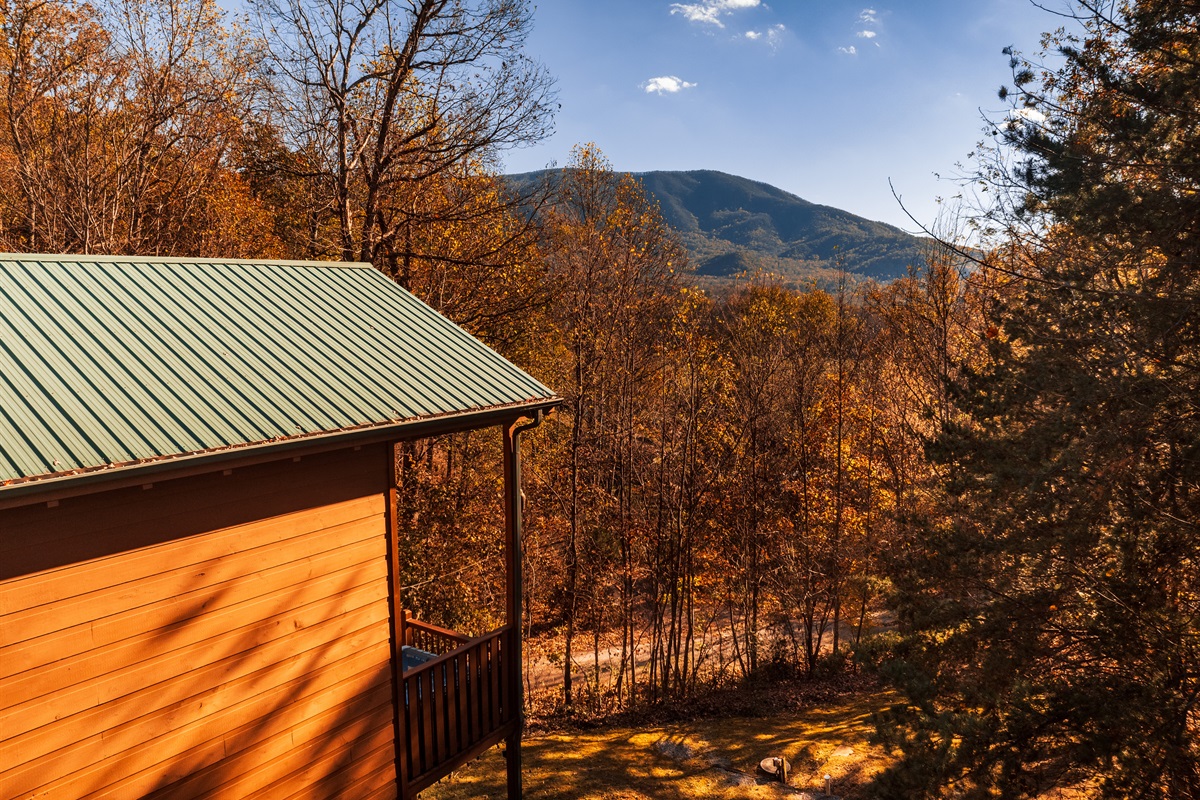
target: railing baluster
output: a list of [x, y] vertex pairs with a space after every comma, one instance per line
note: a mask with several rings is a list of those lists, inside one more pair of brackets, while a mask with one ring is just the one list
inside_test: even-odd
[[469, 706], [469, 713], [472, 730], [472, 741], [482, 738], [483, 724], [479, 713], [480, 705], [480, 688], [481, 684], [480, 667], [483, 650], [483, 643], [477, 643], [470, 651], [471, 662], [469, 675], [470, 679]]
[[501, 711], [501, 684], [500, 680], [501, 666], [501, 654], [500, 637], [491, 640], [492, 650], [492, 670], [491, 675], [492, 697], [492, 728], [498, 728], [503, 722]]
[[445, 724], [442, 720], [443, 697], [445, 696], [445, 663], [444, 661], [430, 671], [430, 680], [437, 684], [433, 689], [433, 701], [430, 705], [430, 718], [433, 729], [433, 738], [432, 759], [434, 764], [440, 764], [446, 759]]
[[471, 737], [468, 700], [469, 694], [469, 665], [471, 649], [466, 647], [459, 659], [458, 675], [459, 681], [456, 698], [457, 702], [457, 716], [459, 723], [459, 735], [460, 747], [464, 749], [470, 745], [473, 741]]
[[493, 690], [494, 658], [493, 640], [489, 639], [485, 644], [485, 658], [484, 663], [485, 671], [483, 677], [484, 683], [483, 724], [484, 730], [490, 730], [497, 724], [493, 716]]
[[438, 692], [435, 713], [439, 730], [439, 737], [438, 742], [441, 755], [440, 761], [446, 761], [450, 754], [455, 752], [452, 746], [447, 714], [448, 694], [450, 690], [450, 667], [453, 657], [449, 661], [445, 661], [434, 671], [438, 678]]
[[438, 761], [437, 754], [437, 736], [433, 713], [434, 699], [434, 674], [432, 669], [425, 672], [422, 686], [425, 690], [422, 705], [423, 726], [426, 734], [423, 746], [425, 758], [425, 768], [430, 769], [437, 765]]
[[406, 676], [402, 679], [403, 705], [400, 711], [404, 716], [405, 725], [404, 729], [407, 733], [407, 741], [399, 743], [402, 750], [402, 757], [406, 760], [408, 776], [413, 776], [421, 772], [419, 762], [414, 751], [414, 745], [418, 740], [417, 728], [418, 724], [416, 717], [411, 710], [416, 691], [416, 676]]
[[509, 668], [507, 661], [507, 655], [509, 651], [509, 643], [506, 637], [502, 635], [497, 641], [500, 648], [498, 663], [499, 667], [499, 679], [501, 703], [500, 702], [501, 723], [507, 722], [511, 717], [511, 692]]
[[417, 746], [418, 760], [421, 774], [426, 772], [430, 767], [427, 748], [428, 734], [425, 710], [428, 698], [425, 683], [426, 673], [419, 673], [413, 677], [414, 689], [412, 700], [415, 705], [413, 716], [415, 720], [415, 729], [417, 733]]
[[461, 752], [464, 746], [459, 710], [460, 706], [459, 699], [461, 695], [461, 671], [465, 661], [465, 653], [458, 653], [450, 663], [449, 676], [449, 690], [447, 694], [448, 727], [451, 735], [450, 748], [454, 753]]

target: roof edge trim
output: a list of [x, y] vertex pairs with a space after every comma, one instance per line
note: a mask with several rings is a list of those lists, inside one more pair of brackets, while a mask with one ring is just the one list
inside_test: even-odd
[[395, 423], [338, 431], [147, 461], [129, 465], [32, 480], [0, 487], [0, 510], [126, 487], [281, 459], [382, 442], [419, 438], [491, 427], [555, 408], [563, 402], [561, 397], [554, 397], [476, 410], [463, 413], [413, 419]]

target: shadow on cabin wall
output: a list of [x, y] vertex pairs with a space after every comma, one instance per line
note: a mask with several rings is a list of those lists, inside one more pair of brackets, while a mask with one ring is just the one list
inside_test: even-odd
[[387, 450], [380, 446], [279, 462], [65, 500], [53, 509], [43, 504], [0, 512], [0, 725], [8, 740], [0, 774], [0, 795], [139, 797], [285, 797], [303, 789], [308, 797], [387, 797], [395, 792], [384, 498]]

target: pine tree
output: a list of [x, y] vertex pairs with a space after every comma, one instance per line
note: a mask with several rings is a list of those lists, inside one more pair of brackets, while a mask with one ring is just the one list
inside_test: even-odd
[[929, 451], [946, 467], [945, 515], [929, 524], [925, 545], [899, 571], [903, 632], [886, 663], [909, 697], [891, 711], [891, 731], [905, 758], [878, 782], [886, 796], [1034, 797], [1056, 788], [1075, 788], [1106, 797], [1200, 797], [1200, 253], [1200, 3], [1145, 0], [1138, 3], [1078, 3], [1082, 34], [1047, 38], [1063, 65], [1035, 76], [1035, 66], [1014, 55], [1013, 111], [995, 127], [1000, 157], [980, 176], [999, 197], [988, 216], [1004, 241], [988, 260], [992, 275], [1004, 279], [981, 329], [989, 359], [957, 384], [962, 420], [945, 427]]

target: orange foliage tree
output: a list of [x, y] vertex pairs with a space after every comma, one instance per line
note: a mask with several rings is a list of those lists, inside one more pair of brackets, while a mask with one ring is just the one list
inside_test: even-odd
[[253, 44], [238, 28], [224, 25], [224, 14], [213, 0], [119, 0], [91, 5], [64, 0], [7, 2], [0, 20], [0, 107], [4, 180], [15, 190], [5, 195], [3, 238], [8, 249], [50, 252], [245, 255], [272, 252], [269, 220], [230, 161], [256, 87], [248, 70]]

